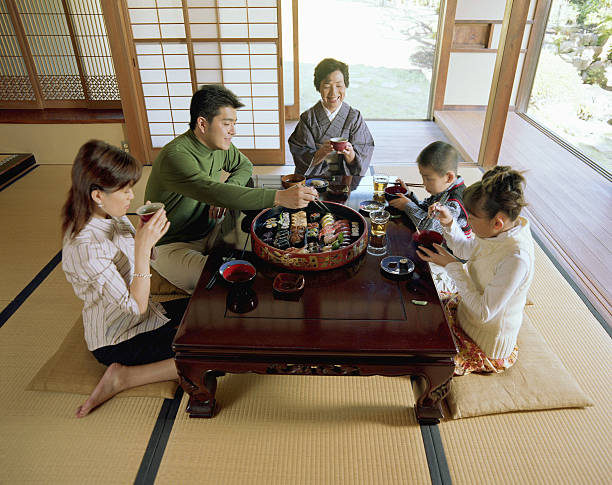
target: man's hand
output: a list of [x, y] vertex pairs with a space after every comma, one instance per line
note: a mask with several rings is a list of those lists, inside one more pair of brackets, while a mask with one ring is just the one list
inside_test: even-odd
[[423, 260], [428, 262], [432, 262], [440, 266], [445, 266], [450, 263], [459, 261], [442, 246], [438, 244], [434, 243], [433, 245], [437, 252], [435, 252], [425, 247], [421, 246], [417, 249], [417, 255]]
[[338, 153], [344, 155], [344, 158], [347, 163], [351, 164], [355, 159], [356, 154], [352, 145], [350, 142], [347, 142], [347, 145], [344, 151], [340, 151], [336, 153]]
[[280, 190], [276, 192], [274, 203], [275, 206], [281, 206], [292, 209], [302, 208], [306, 207], [309, 203], [317, 198], [317, 194], [316, 189], [297, 184], [285, 190]]
[[320, 164], [329, 154], [335, 151], [333, 148], [330, 140], [328, 140], [323, 143], [315, 153], [313, 159], [313, 164], [316, 165]]
[[209, 208], [209, 218], [212, 219], [220, 219], [225, 215], [226, 209], [227, 208], [211, 206]]

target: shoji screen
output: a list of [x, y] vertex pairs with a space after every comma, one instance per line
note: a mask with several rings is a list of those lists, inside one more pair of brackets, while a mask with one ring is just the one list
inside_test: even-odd
[[221, 83], [239, 96], [245, 107], [238, 111], [238, 122], [233, 143], [254, 162], [267, 163], [284, 163], [284, 135], [282, 131], [282, 92], [280, 64], [280, 7], [275, 0], [125, 0], [141, 89], [150, 139], [150, 147], [153, 157], [163, 145], [188, 129], [190, 97], [201, 84]]
[[[118, 87], [101, 7], [100, 0], [0, 0], [0, 64], [3, 93], [0, 97], [0, 107], [77, 108], [117, 108], [121, 106]], [[16, 105], [20, 100], [24, 106]]]

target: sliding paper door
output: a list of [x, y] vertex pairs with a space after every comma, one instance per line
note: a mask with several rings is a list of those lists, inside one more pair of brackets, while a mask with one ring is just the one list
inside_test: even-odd
[[284, 150], [282, 80], [280, 57], [280, 7], [275, 0], [124, 0], [123, 16], [127, 24], [126, 32], [133, 63], [132, 83], [136, 84], [134, 91], [139, 98], [140, 116], [145, 126], [145, 150], [150, 162], [165, 144], [188, 129], [189, 117], [189, 105], [192, 93], [204, 84], [221, 83], [239, 96], [245, 107], [238, 111], [238, 122], [233, 143], [255, 163], [284, 163]]

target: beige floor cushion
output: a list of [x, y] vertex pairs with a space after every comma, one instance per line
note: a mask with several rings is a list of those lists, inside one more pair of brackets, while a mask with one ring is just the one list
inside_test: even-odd
[[448, 418], [455, 419], [508, 412], [592, 406], [593, 402], [582, 390], [578, 384], [525, 315], [522, 327], [518, 338], [519, 354], [517, 362], [508, 370], [500, 374], [472, 375], [458, 377], [453, 379], [450, 392], [445, 400], [445, 409]]
[[[79, 317], [56, 352], [43, 366], [26, 387], [26, 390], [61, 392], [89, 395], [93, 390], [107, 368], [98, 362], [87, 348], [85, 344], [82, 317]], [[173, 398], [179, 383], [172, 381], [166, 381], [133, 388], [120, 393], [117, 397], [154, 397]], [[155, 300], [167, 300], [172, 298], [162, 297]]]

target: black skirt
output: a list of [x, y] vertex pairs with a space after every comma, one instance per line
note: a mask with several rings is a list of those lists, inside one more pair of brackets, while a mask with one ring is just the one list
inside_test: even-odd
[[101, 363], [108, 366], [115, 362], [125, 365], [141, 365], [160, 361], [175, 357], [171, 345], [188, 303], [189, 297], [161, 303], [166, 311], [166, 317], [171, 320], [160, 328], [140, 334], [118, 344], [101, 347], [92, 351], [95, 358]]

